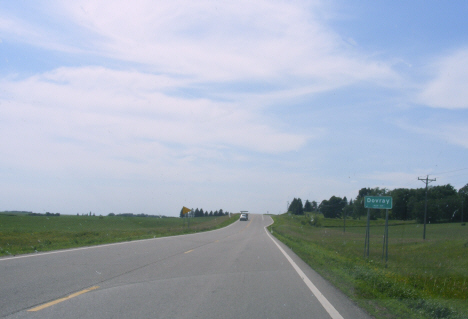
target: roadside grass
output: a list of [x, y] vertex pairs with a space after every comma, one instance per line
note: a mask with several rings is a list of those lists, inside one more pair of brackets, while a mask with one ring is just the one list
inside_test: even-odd
[[88, 216], [72, 216], [68, 215], [54, 216], [29, 216], [25, 214], [0, 214], [0, 256], [22, 254], [110, 243], [185, 234], [212, 230], [227, 226], [238, 219], [238, 213], [230, 216], [190, 218], [190, 227], [187, 227], [187, 222], [180, 218], [127, 217], [115, 216], [100, 217]]
[[382, 220], [372, 221], [370, 232], [370, 252], [369, 259], [364, 258], [365, 220], [350, 220], [350, 227], [347, 222], [346, 232], [343, 231], [343, 219], [321, 219], [321, 227], [311, 226], [310, 217], [281, 215], [273, 216], [274, 224], [270, 226], [274, 235], [288, 246], [315, 270], [330, 281], [373, 316], [380, 318], [468, 318], [468, 228], [458, 224], [427, 224], [426, 241], [422, 239], [422, 226], [413, 222], [390, 221], [389, 232], [389, 259], [387, 269], [382, 258], [384, 226]]

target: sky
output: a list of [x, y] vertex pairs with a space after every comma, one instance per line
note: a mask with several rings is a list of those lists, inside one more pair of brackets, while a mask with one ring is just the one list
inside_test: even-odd
[[154, 1], [150, 0], [112, 1], [77, 0], [73, 1], [0, 1], [0, 210], [18, 210], [72, 214], [92, 212], [96, 214], [125, 213], [178, 216], [182, 206], [234, 212], [244, 210], [254, 213], [283, 213], [293, 198], [320, 202], [333, 196], [355, 198], [362, 187], [397, 188], [419, 188], [425, 186], [417, 177], [436, 178], [432, 185], [452, 184], [457, 190], [468, 183], [468, 1], [369, 1], [320, 0], [266, 1]]

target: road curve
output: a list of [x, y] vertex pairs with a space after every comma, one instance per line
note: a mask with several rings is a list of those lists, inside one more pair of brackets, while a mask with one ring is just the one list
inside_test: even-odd
[[[225, 228], [208, 232], [107, 245], [96, 246], [55, 252], [4, 258], [0, 258], [0, 317], [11, 318], [319, 318], [370, 318], [367, 314], [319, 276], [286, 247], [274, 239], [263, 228], [273, 222], [269, 216], [249, 214], [250, 221], [238, 221]], [[335, 311], [330, 312], [323, 300], [329, 303]], [[316, 288], [314, 292], [307, 280]]]

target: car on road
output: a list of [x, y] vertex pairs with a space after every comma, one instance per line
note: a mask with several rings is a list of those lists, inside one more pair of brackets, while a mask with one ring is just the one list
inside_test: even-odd
[[241, 214], [240, 217], [240, 221], [247, 221], [248, 219], [247, 214]]

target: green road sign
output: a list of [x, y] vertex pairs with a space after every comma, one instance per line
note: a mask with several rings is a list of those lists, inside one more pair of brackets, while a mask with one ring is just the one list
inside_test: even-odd
[[391, 196], [365, 196], [364, 199], [364, 208], [381, 209], [392, 209], [392, 204], [393, 204]]

